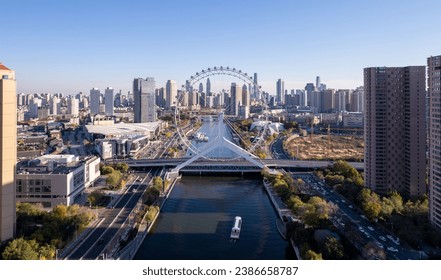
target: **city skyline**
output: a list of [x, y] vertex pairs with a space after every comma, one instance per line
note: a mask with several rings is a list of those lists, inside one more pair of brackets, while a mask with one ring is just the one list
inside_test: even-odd
[[[176, 80], [179, 89], [193, 73], [209, 67], [218, 66], [236, 67], [250, 74], [259, 73], [259, 83], [265, 91], [276, 94], [275, 81], [280, 78], [284, 80], [286, 89], [303, 89], [306, 83], [314, 83], [317, 75], [330, 88], [355, 88], [363, 84], [363, 68], [380, 65], [396, 67], [425, 64], [426, 57], [439, 53], [440, 39], [421, 32], [441, 23], [436, 13], [441, 2], [428, 0], [423, 2], [401, 1], [398, 6], [394, 1], [371, 1], [364, 3], [355, 3], [351, 1], [311, 1], [307, 3], [291, 1], [280, 1], [277, 6], [273, 2], [227, 1], [218, 2], [188, 1], [181, 3], [162, 3], [150, 1], [104, 5], [99, 1], [92, 2], [18, 1], [3, 5], [4, 15], [3, 19], [14, 28], [4, 30], [0, 61], [17, 71], [17, 92], [33, 93], [38, 92], [61, 93], [71, 95], [81, 92], [87, 93], [93, 87], [104, 89], [110, 86], [117, 91], [128, 92], [134, 77], [154, 76], [158, 86], [165, 86], [166, 80]], [[146, 12], [141, 16], [133, 16], [133, 6]], [[162, 17], [167, 12], [169, 20], [165, 22]]]

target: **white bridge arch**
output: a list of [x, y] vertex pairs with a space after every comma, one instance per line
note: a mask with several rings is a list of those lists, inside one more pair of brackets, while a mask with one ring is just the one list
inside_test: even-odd
[[[196, 154], [185, 162], [175, 167], [170, 173], [177, 175], [182, 168], [201, 158], [205, 158], [210, 152], [219, 147], [225, 148], [231, 151], [241, 158], [245, 159], [260, 168], [264, 168], [265, 166], [260, 159], [250, 152], [238, 146], [227, 139], [226, 139], [219, 133], [216, 138], [197, 150], [188, 143], [188, 139], [184, 139], [183, 133], [179, 133], [184, 143], [186, 143], [187, 147]], [[181, 87], [184, 89], [181, 94], [188, 94], [186, 90], [192, 87], [198, 82], [211, 76], [220, 75], [224, 75], [231, 76], [243, 81], [247, 85], [250, 87], [250, 91], [253, 90], [255, 98], [259, 100], [262, 106], [262, 113], [266, 112], [267, 108], [266, 103], [261, 92], [261, 88], [253, 78], [246, 73], [238, 69], [234, 68], [219, 66], [221, 67], [216, 67], [204, 69], [192, 76], [186, 81], [186, 85]], [[251, 151], [252, 151], [263, 142], [263, 137], [255, 137], [259, 140], [252, 144]], [[179, 108], [183, 95], [178, 96], [178, 102], [175, 113], [175, 118], [179, 118]], [[224, 114], [219, 112], [219, 132], [221, 130], [224, 124]], [[263, 128], [262, 136], [265, 133], [267, 128]], [[179, 119], [175, 119], [177, 124]]]

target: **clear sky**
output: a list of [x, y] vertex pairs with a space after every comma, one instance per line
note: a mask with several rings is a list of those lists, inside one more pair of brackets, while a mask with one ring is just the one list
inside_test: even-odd
[[317, 74], [329, 88], [354, 88], [362, 84], [362, 68], [372, 66], [392, 66], [425, 65], [428, 55], [441, 55], [441, 1], [437, 0], [307, 0], [224, 0], [146, 1], [126, 0], [122, 1], [62, 0], [0, 0], [0, 62], [16, 71], [18, 92], [32, 93], [39, 92], [74, 94], [80, 91], [88, 93], [91, 87], [104, 88], [108, 86], [125, 91], [129, 91], [134, 77], [155, 77], [157, 87], [164, 86], [167, 79], [174, 79], [180, 86], [192, 75], [202, 69], [215, 66], [229, 66], [238, 68], [250, 74], [257, 72], [259, 81], [264, 90], [274, 93], [276, 80], [280, 78], [285, 79], [285, 89], [302, 89], [307, 82], [314, 82]]

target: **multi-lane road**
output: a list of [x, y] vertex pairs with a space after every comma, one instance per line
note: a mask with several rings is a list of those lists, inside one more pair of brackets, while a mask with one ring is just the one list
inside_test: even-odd
[[290, 173], [295, 178], [301, 178], [305, 183], [308, 188], [310, 193], [320, 196], [338, 207], [337, 213], [332, 219], [333, 224], [344, 234], [349, 229], [356, 232], [357, 237], [354, 245], [362, 250], [364, 246], [369, 243], [384, 251], [388, 259], [418, 259], [421, 257], [420, 252], [411, 249], [401, 243], [398, 237], [387, 231], [382, 227], [369, 221], [355, 205], [341, 195], [336, 192], [330, 187], [311, 173]]
[[137, 173], [134, 181], [128, 185], [125, 191], [120, 196], [115, 203], [105, 209], [100, 209], [99, 221], [86, 235], [78, 237], [80, 242], [63, 257], [66, 259], [73, 259], [75, 260], [86, 259], [90, 260], [104, 258], [115, 249], [113, 246], [118, 246], [117, 238], [127, 224], [125, 223], [134, 208], [153, 177], [155, 175], [150, 172], [144, 173]]

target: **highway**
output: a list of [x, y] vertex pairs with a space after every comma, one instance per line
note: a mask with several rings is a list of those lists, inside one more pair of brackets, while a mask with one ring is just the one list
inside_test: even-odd
[[140, 173], [132, 184], [128, 185], [125, 192], [121, 196], [113, 208], [101, 209], [100, 222], [88, 235], [80, 238], [82, 238], [81, 243], [64, 259], [82, 260], [80, 259], [92, 260], [100, 258], [104, 258], [105, 254], [109, 252], [112, 248], [107, 248], [112, 240], [117, 234], [119, 230], [123, 227], [124, 223], [135, 206], [152, 178], [150, 172], [146, 173]]

